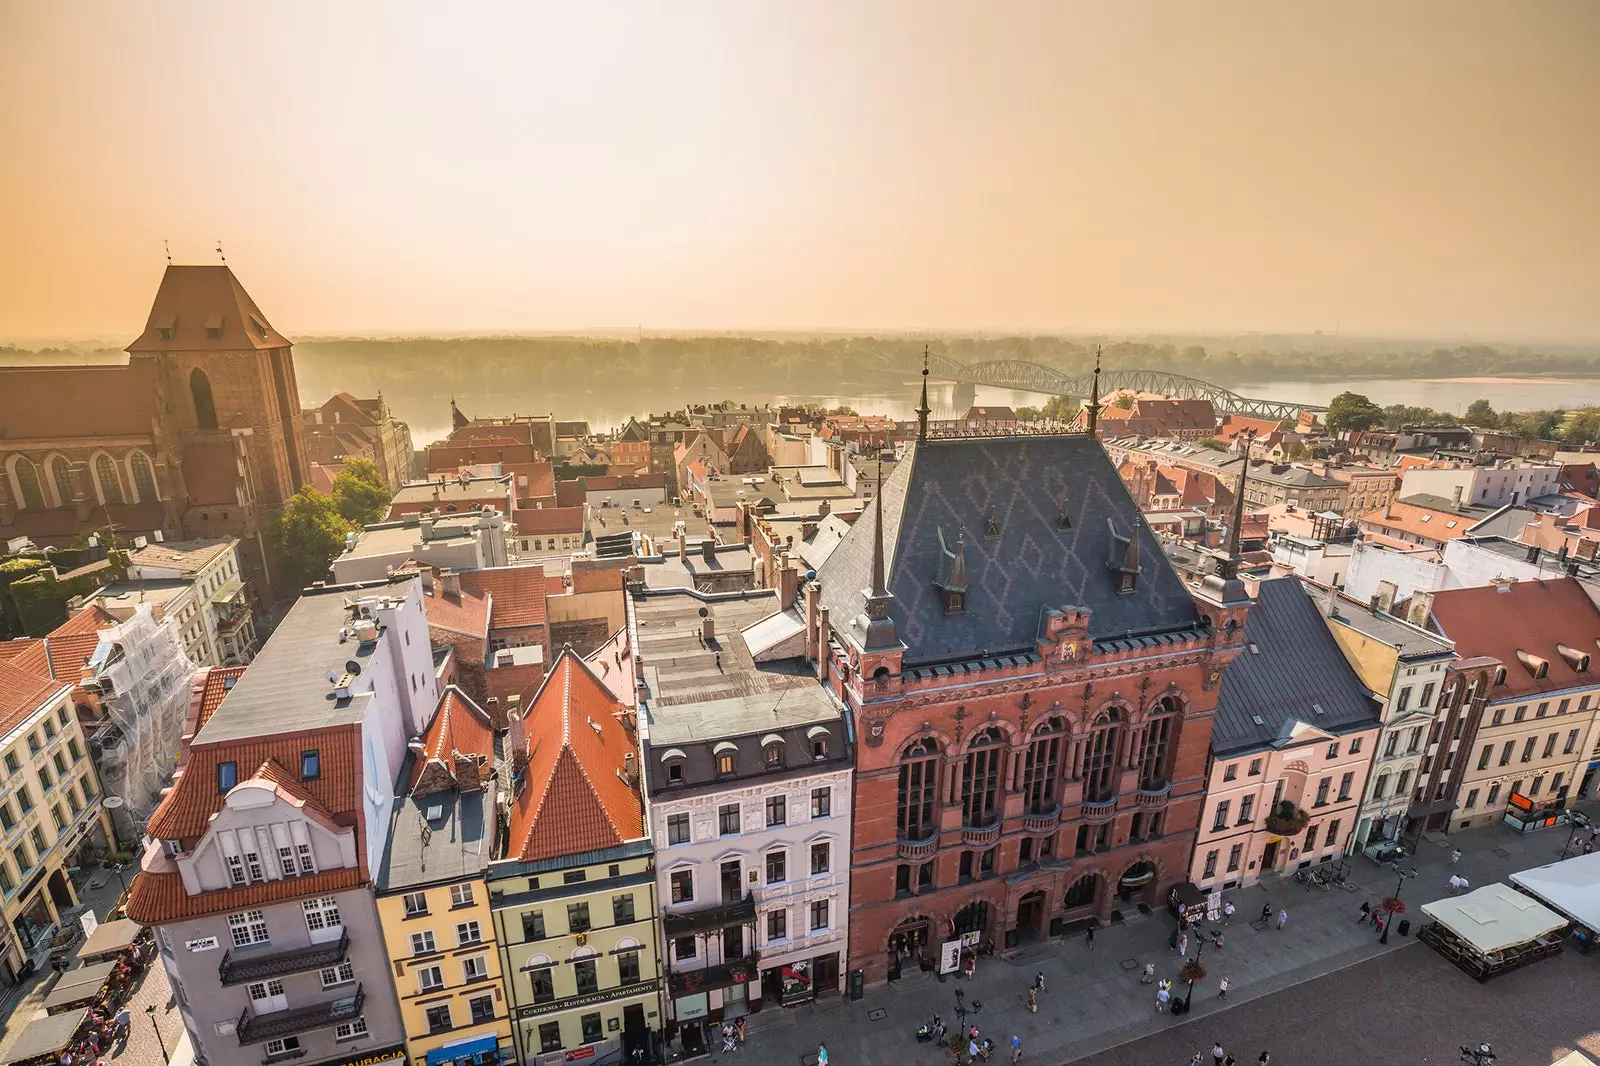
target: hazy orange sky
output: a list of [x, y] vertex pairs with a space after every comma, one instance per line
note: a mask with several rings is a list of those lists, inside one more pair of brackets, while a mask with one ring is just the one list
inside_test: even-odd
[[0, 338], [133, 337], [143, 324], [169, 239], [177, 262], [211, 262], [216, 240], [273, 322], [285, 332], [451, 330], [865, 328], [1332, 330], [1494, 337], [1600, 337], [1600, 4], [1593, 0], [1087, 3], [765, 2], [610, 4], [121, 3], [0, 0]]

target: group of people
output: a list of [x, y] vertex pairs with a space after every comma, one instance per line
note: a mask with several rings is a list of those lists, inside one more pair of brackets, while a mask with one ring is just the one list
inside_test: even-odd
[[731, 1023], [725, 1022], [721, 1028], [721, 1033], [724, 1052], [732, 1052], [742, 1048], [745, 1042], [745, 1030], [744, 1019], [742, 1015]]
[[[1209, 1057], [1214, 1066], [1238, 1066], [1239, 1061], [1232, 1055], [1226, 1052], [1219, 1041], [1215, 1041]], [[1190, 1066], [1203, 1066], [1207, 1057], [1203, 1051], [1197, 1051], [1190, 1061]], [[1257, 1060], [1257, 1066], [1269, 1066], [1271, 1059], [1270, 1052], [1263, 1051]]]

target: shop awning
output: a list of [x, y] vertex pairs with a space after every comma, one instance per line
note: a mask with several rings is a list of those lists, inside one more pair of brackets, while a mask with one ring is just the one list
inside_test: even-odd
[[428, 1066], [432, 1066], [478, 1055], [498, 1052], [498, 1037], [492, 1033], [488, 1035], [457, 1041], [427, 1052], [426, 1061]]
[[706, 931], [719, 930], [728, 926], [753, 924], [756, 917], [756, 910], [753, 898], [747, 896], [738, 901], [688, 913], [669, 913], [664, 916], [663, 925], [665, 934], [669, 937], [683, 936]]
[[44, 1003], [46, 1010], [54, 1012], [58, 1008], [93, 1000], [103, 987], [117, 964], [113, 962], [105, 962], [67, 970], [61, 976]]
[[1422, 908], [1423, 914], [1439, 923], [1479, 952], [1485, 954], [1528, 943], [1566, 926], [1568, 919], [1545, 907], [1536, 900], [1506, 885], [1497, 883], [1460, 896], [1449, 897], [1426, 904]]
[[85, 1009], [65, 1014], [38, 1018], [29, 1023], [15, 1042], [0, 1060], [0, 1066], [23, 1062], [39, 1057], [56, 1055], [72, 1042], [87, 1013]]
[[1592, 930], [1600, 930], [1600, 852], [1579, 856], [1510, 875], [1512, 883], [1549, 906]]
[[79, 957], [87, 960], [121, 951], [132, 945], [141, 931], [141, 926], [129, 919], [120, 919], [100, 924], [88, 938], [78, 952]]

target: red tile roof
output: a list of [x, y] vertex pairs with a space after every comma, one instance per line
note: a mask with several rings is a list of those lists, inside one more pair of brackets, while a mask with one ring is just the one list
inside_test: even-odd
[[[39, 544], [49, 546], [66, 546], [78, 538], [84, 531], [86, 524], [77, 519], [75, 510], [69, 507], [41, 511], [22, 511], [17, 514], [13, 523], [5, 528], [6, 538], [26, 536]], [[137, 533], [147, 533], [165, 528], [165, 506], [159, 502], [102, 505], [94, 510], [91, 519], [93, 525], [112, 525], [121, 530], [124, 540]], [[0, 395], [4, 392], [6, 381], [0, 376]]]
[[430, 587], [424, 586], [424, 606], [428, 624], [432, 627], [487, 639], [492, 598], [467, 575], [460, 578], [460, 593], [456, 595], [446, 594], [442, 580], [436, 577]]
[[193, 729], [196, 734], [209, 720], [239, 677], [243, 675], [246, 668], [242, 666], [231, 667], [211, 667], [204, 674], [196, 687], [200, 688], [198, 714]]
[[480, 779], [462, 780], [458, 770], [463, 759], [475, 761], [479, 764], [492, 763], [494, 754], [494, 728], [489, 716], [453, 684], [442, 695], [432, 721], [422, 741], [424, 747], [415, 760], [410, 786], [413, 791], [433, 791], [451, 787], [466, 790], [482, 787]]
[[575, 653], [565, 648], [527, 712], [526, 733], [531, 740], [528, 765], [510, 817], [510, 854], [529, 861], [601, 849], [644, 836], [642, 805], [637, 790], [621, 776], [626, 767], [625, 755], [635, 750], [634, 738], [615, 716], [626, 710]]
[[497, 629], [543, 625], [546, 621], [546, 576], [542, 566], [515, 566], [472, 571], [463, 583], [468, 580], [491, 595], [490, 628]]
[[358, 812], [361, 806], [359, 775], [361, 763], [359, 729], [350, 725], [207, 744], [191, 744], [185, 770], [151, 816], [147, 826], [150, 836], [162, 839], [190, 839], [203, 835], [213, 815], [221, 809], [225, 797], [217, 790], [217, 767], [224, 762], [235, 762], [239, 776], [274, 759], [279, 765], [299, 767], [301, 751], [319, 750], [321, 774], [317, 780], [301, 783], [307, 797], [335, 816]]
[[317, 491], [326, 494], [331, 494], [336, 472], [329, 467], [318, 463], [310, 463], [309, 485]]
[[132, 882], [126, 916], [143, 925], [155, 925], [303, 898], [308, 898], [356, 888], [363, 883], [361, 869], [353, 867], [327, 871], [307, 877], [288, 878], [231, 889], [205, 892], [190, 897], [185, 890], [181, 875], [175, 871], [167, 872], [142, 871]]
[[567, 507], [582, 506], [585, 501], [585, 494], [582, 485], [577, 479], [556, 482], [554, 493], [558, 507]]
[[203, 351], [232, 351], [289, 347], [291, 342], [274, 329], [226, 264], [204, 265], [167, 265], [144, 332], [127, 347], [128, 352]]
[[118, 623], [117, 619], [98, 605], [90, 605], [72, 616], [46, 638], [50, 675], [57, 680], [76, 684], [81, 678], [81, 669], [98, 645], [98, 635], [100, 630]]
[[44, 638], [19, 637], [0, 643], [0, 662], [8, 662], [13, 666], [26, 672], [40, 676], [47, 676], [49, 672], [48, 657]]
[[22, 722], [52, 696], [63, 688], [64, 683], [24, 671], [8, 662], [0, 660], [0, 736], [8, 732]]
[[580, 506], [563, 507], [559, 506], [519, 510], [516, 522], [518, 534], [522, 536], [533, 535], [572, 534], [583, 530], [584, 508]]
[[1385, 514], [1385, 508], [1377, 508], [1360, 516], [1360, 520], [1385, 532], [1400, 531], [1438, 542], [1443, 542], [1459, 538], [1481, 519], [1459, 515], [1429, 507], [1425, 507], [1394, 500]]
[[[156, 390], [157, 368], [148, 363], [117, 366], [56, 366], [0, 368], [0, 422], [8, 441], [36, 438], [78, 437], [91, 435], [153, 437], [157, 408]], [[72, 508], [63, 511], [75, 519]], [[71, 412], [71, 418], [62, 418], [63, 412]]]
[[[1464, 658], [1487, 656], [1497, 659], [1506, 669], [1506, 683], [1489, 689], [1489, 699], [1546, 692], [1594, 684], [1600, 667], [1600, 613], [1575, 578], [1563, 577], [1559, 579], [1516, 581], [1503, 591], [1494, 586], [1446, 590], [1435, 593], [1431, 611], [1438, 628], [1456, 644], [1458, 654]], [[1588, 672], [1578, 671], [1560, 652], [1558, 644], [1597, 660]], [[1545, 676], [1538, 679], [1518, 655], [1518, 651], [1546, 662]]]

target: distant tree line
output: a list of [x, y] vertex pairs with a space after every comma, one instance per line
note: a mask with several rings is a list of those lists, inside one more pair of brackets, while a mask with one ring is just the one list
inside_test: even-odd
[[1513, 412], [1496, 412], [1488, 400], [1481, 398], [1473, 401], [1459, 418], [1451, 413], [1407, 405], [1379, 406], [1364, 395], [1347, 391], [1334, 397], [1325, 416], [1325, 424], [1333, 431], [1371, 429], [1377, 427], [1393, 431], [1405, 426], [1429, 423], [1470, 426], [1483, 429], [1495, 429], [1526, 439], [1554, 440], [1575, 446], [1600, 443], [1600, 409], [1587, 407], [1569, 411], [1560, 409]]

